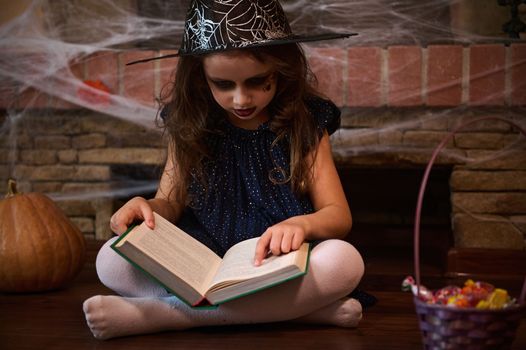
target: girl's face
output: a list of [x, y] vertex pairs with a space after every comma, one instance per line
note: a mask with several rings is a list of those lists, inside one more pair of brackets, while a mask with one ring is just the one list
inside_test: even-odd
[[236, 51], [225, 53], [218, 53], [207, 56], [203, 59], [203, 66], [208, 85], [216, 102], [227, 112], [229, 120], [236, 126], [247, 129], [256, 129], [262, 123], [269, 119], [267, 107], [274, 97], [276, 90], [276, 74], [274, 68], [271, 64], [262, 62], [246, 53]]

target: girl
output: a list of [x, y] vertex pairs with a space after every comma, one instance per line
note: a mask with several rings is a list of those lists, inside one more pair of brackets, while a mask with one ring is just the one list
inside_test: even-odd
[[[305, 240], [315, 242], [306, 276], [257, 293], [222, 304], [215, 310], [196, 310], [189, 307], [130, 265], [109, 247], [115, 238], [106, 243], [98, 254], [96, 265], [100, 281], [122, 296], [95, 296], [85, 301], [83, 306], [87, 322], [96, 338], [104, 339], [127, 335], [214, 325], [259, 323], [292, 320], [355, 327], [361, 318], [362, 307], [358, 301], [348, 296], [360, 281], [364, 268], [362, 258], [353, 246], [342, 240], [351, 228], [351, 214], [332, 158], [329, 137], [339, 126], [339, 111], [331, 102], [320, 97], [312, 86], [312, 77], [298, 41], [311, 40], [292, 35], [279, 3], [269, 0], [251, 1], [237, 0], [229, 11], [224, 10], [225, 2], [194, 1], [189, 12], [173, 91], [161, 114], [169, 139], [168, 156], [156, 196], [152, 199], [133, 198], [112, 216], [110, 225], [115, 234], [121, 235], [133, 221], [142, 220], [154, 228], [153, 210], [173, 222], [221, 255], [232, 245], [244, 239], [260, 236], [254, 256], [254, 264], [259, 265], [268, 253], [279, 255], [298, 249]], [[197, 37], [206, 31], [195, 29], [205, 24], [204, 18], [212, 18], [219, 23], [225, 23], [223, 35]], [[262, 37], [254, 24], [262, 16], [267, 16], [263, 22], [273, 26], [262, 31], [268, 37]], [[252, 19], [250, 30], [233, 33]], [[221, 6], [222, 22], [217, 20], [218, 12], [214, 5]], [[236, 24], [240, 14], [250, 16]]]

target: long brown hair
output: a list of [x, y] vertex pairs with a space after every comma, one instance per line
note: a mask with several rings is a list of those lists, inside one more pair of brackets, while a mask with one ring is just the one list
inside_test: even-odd
[[[271, 117], [270, 128], [277, 136], [273, 143], [273, 147], [281, 140], [288, 140], [290, 147], [290, 169], [284, 180], [278, 181], [272, 175], [273, 169], [269, 169], [269, 178], [275, 183], [284, 183], [289, 182], [295, 193], [301, 195], [307, 192], [312, 173], [312, 159], [306, 156], [315, 149], [319, 140], [319, 131], [305, 104], [306, 98], [319, 95], [315, 89], [316, 79], [310, 69], [302, 48], [297, 44], [283, 44], [285, 45], [242, 49], [259, 61], [272, 64], [277, 72], [277, 87], [275, 96], [268, 107]], [[165, 131], [169, 136], [177, 172], [174, 188], [178, 201], [182, 201], [187, 188], [193, 178], [206, 183], [202, 170], [203, 162], [211, 155], [204, 141], [209, 134], [215, 132], [218, 125], [227, 115], [216, 103], [207, 84], [202, 64], [204, 56], [182, 56], [178, 61], [174, 84], [168, 92], [163, 94], [162, 99], [166, 113], [164, 120]]]

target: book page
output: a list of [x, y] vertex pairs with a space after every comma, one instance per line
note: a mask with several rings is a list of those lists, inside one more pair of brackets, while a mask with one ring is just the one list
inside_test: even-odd
[[299, 254], [305, 254], [308, 250], [308, 245], [306, 242], [300, 250], [290, 252], [290, 253], [277, 256], [272, 255], [266, 258], [260, 266], [254, 266], [254, 259], [255, 251], [259, 236], [239, 243], [229, 249], [223, 258], [223, 261], [212, 281], [212, 286], [228, 280], [243, 280], [260, 276], [274, 272], [289, 265], [295, 265]]
[[137, 227], [126, 237], [126, 241], [133, 244], [172, 273], [176, 275], [203, 295], [207, 286], [221, 263], [221, 258], [207, 247], [159, 215], [155, 213], [155, 227], [153, 231], [143, 223]]

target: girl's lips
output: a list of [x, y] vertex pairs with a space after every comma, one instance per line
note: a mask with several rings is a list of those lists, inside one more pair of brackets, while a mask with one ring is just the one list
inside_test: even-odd
[[254, 113], [254, 112], [256, 109], [254, 106], [253, 108], [243, 109], [234, 109], [234, 113], [238, 116], [241, 117], [245, 117], [249, 116]]

